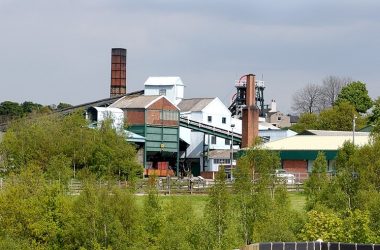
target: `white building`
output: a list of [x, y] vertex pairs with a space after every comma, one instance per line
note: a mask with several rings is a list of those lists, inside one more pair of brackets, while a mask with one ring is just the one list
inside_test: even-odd
[[[216, 172], [221, 164], [226, 165], [230, 165], [230, 158], [229, 154], [232, 140], [220, 138], [212, 135], [205, 134], [201, 132], [192, 131], [189, 129], [181, 127], [180, 130], [180, 138], [187, 142], [189, 145], [185, 154], [180, 156], [194, 163], [193, 168], [196, 164], [200, 166], [200, 172]], [[216, 97], [217, 98], [199, 98], [183, 99], [178, 105], [182, 117], [195, 121], [226, 130], [231, 130], [231, 124], [235, 125], [234, 132], [241, 133], [241, 120], [240, 124], [236, 124], [237, 121], [231, 119], [231, 113], [226, 106], [222, 103], [220, 99]], [[211, 153], [216, 150], [218, 150], [218, 154]], [[212, 158], [213, 155], [217, 157], [224, 156], [220, 158]], [[223, 154], [220, 152], [225, 151]]]
[[182, 81], [180, 77], [175, 76], [173, 77], [150, 77], [145, 81], [144, 86], [144, 95], [162, 95], [167, 97], [170, 101], [176, 105], [184, 98], [184, 88], [185, 86]]

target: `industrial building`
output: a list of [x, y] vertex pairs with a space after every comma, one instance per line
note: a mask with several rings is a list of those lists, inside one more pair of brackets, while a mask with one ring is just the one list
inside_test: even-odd
[[218, 171], [221, 164], [230, 169], [236, 164], [232, 154], [241, 147], [250, 147], [259, 133], [259, 129], [268, 132], [263, 138], [269, 140], [290, 135], [280, 131], [263, 120], [259, 126], [259, 115], [264, 109], [264, 99], [263, 92], [265, 87], [263, 81], [256, 81], [254, 75], [250, 74], [241, 78], [236, 85], [237, 93], [229, 109], [217, 98], [198, 98], [184, 99], [185, 85], [179, 76], [149, 77], [144, 84], [144, 90], [127, 93], [127, 50], [119, 48], [112, 49], [111, 62], [111, 73], [110, 98], [105, 99], [81, 105], [62, 111], [63, 113], [79, 107], [86, 108], [88, 120], [97, 123], [108, 117], [107, 112], [112, 113], [118, 122], [114, 125], [125, 131], [126, 139], [136, 145], [140, 161], [146, 170], [170, 170], [174, 172], [164, 171], [164, 175], [185, 172], [203, 176], [208, 178]]
[[354, 141], [356, 146], [363, 146], [369, 143], [370, 137], [370, 133], [366, 132], [355, 132], [355, 134], [351, 131], [329, 131], [307, 130], [302, 134], [282, 139], [264, 144], [263, 147], [266, 149], [279, 152], [281, 161], [282, 168], [291, 173], [296, 174], [297, 182], [301, 182], [308, 177], [308, 173], [312, 172], [313, 163], [319, 152], [324, 152], [328, 164], [328, 172], [335, 172], [335, 161], [339, 148], [341, 148], [346, 141], [352, 142]]

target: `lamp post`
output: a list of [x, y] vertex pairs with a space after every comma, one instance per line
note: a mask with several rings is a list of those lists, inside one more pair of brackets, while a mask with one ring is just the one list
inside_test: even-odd
[[356, 123], [357, 116], [355, 115], [354, 114], [353, 121], [353, 145], [355, 145], [355, 137]]
[[232, 175], [233, 167], [233, 140], [234, 136], [233, 133], [233, 129], [235, 126], [235, 124], [231, 124], [230, 127], [231, 125], [231, 146], [230, 161], [230, 167], [231, 165], [230, 172], [230, 179], [232, 182], [233, 178], [233, 173]]

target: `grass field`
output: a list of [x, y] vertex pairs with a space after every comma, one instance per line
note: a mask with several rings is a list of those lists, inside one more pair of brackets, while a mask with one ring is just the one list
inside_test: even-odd
[[[203, 213], [208, 200], [208, 196], [206, 195], [176, 195], [164, 196], [159, 196], [163, 206], [167, 205], [172, 199], [178, 199], [185, 200], [183, 199], [189, 200], [196, 215], [197, 215], [201, 216]], [[289, 195], [291, 207], [293, 209], [300, 212], [304, 211], [304, 210], [306, 199], [303, 193], [299, 192], [290, 192]], [[142, 205], [145, 196], [138, 196], [137, 201], [139, 205]]]

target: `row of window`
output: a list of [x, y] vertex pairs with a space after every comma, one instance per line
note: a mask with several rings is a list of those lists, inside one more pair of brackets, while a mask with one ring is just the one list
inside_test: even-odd
[[230, 164], [230, 159], [213, 159], [213, 163], [216, 164]]
[[[222, 124], [226, 124], [226, 117], [222, 117]], [[208, 116], [207, 119], [208, 122], [212, 122], [212, 116]]]
[[[211, 136], [211, 144], [215, 145], [216, 143], [216, 136]], [[225, 140], [225, 145], [230, 145], [231, 141], [232, 140], [226, 139]]]

